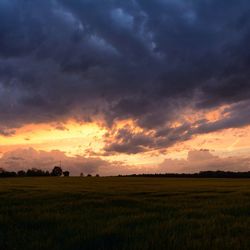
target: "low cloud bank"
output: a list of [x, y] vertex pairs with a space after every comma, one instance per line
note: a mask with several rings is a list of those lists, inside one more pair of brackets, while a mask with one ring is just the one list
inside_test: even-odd
[[209, 150], [195, 150], [188, 153], [187, 159], [165, 159], [162, 163], [157, 166], [136, 166], [128, 165], [118, 161], [110, 161], [104, 160], [98, 157], [84, 157], [79, 155], [70, 157], [63, 152], [58, 150], [54, 150], [49, 152], [43, 151], [38, 151], [32, 148], [26, 149], [19, 149], [5, 153], [3, 155], [0, 159], [0, 168], [10, 171], [26, 170], [32, 168], [36, 168], [44, 170], [51, 170], [56, 165], [62, 164], [62, 168], [65, 170], [69, 170], [71, 175], [79, 175], [80, 173], [93, 175], [98, 174], [106, 176], [109, 175], [118, 175], [150, 173], [191, 173], [210, 170], [213, 171], [219, 170], [228, 171], [250, 171], [250, 158], [236, 157], [228, 157], [224, 158], [213, 155]]
[[162, 173], [168, 172], [169, 173], [191, 173], [210, 170], [213, 171], [219, 170], [228, 171], [250, 171], [250, 158], [244, 157], [246, 158], [240, 157], [228, 157], [224, 158], [217, 156], [213, 155], [209, 150], [195, 150], [193, 151], [189, 151], [187, 159], [183, 159], [179, 160], [175, 159], [165, 159], [159, 166], [158, 171]]
[[9, 171], [11, 170], [16, 171], [22, 169], [26, 170], [30, 168], [36, 168], [46, 170], [50, 170], [56, 165], [62, 164], [62, 169], [70, 171], [71, 175], [79, 175], [81, 172], [85, 174], [90, 174], [105, 173], [109, 168], [112, 169], [116, 168], [116, 164], [105, 161], [99, 158], [87, 158], [80, 156], [69, 157], [63, 152], [58, 150], [54, 150], [49, 152], [43, 151], [38, 151], [32, 148], [26, 149], [20, 149], [8, 152], [4, 154], [0, 159], [0, 167], [5, 169]]

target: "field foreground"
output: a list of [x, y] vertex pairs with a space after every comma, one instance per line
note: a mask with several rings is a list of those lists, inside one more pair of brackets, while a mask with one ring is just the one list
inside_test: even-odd
[[72, 177], [68, 178], [46, 177], [42, 178], [16, 178], [0, 180], [0, 249], [34, 250], [47, 249], [59, 250], [102, 249], [112, 250], [135, 249], [139, 250], [156, 249], [250, 249], [250, 180], [242, 179], [187, 179], [127, 177], [89, 178]]

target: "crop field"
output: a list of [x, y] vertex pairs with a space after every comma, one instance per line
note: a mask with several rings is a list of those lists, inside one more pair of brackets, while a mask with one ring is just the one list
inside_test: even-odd
[[138, 250], [169, 249], [250, 249], [250, 180], [244, 179], [204, 179], [121, 177], [81, 177], [60, 178], [54, 177], [28, 178], [12, 178], [0, 179], [0, 250], [14, 249], [19, 250], [37, 250], [41, 249], [52, 250], [112, 249], [123, 250], [134, 249]]

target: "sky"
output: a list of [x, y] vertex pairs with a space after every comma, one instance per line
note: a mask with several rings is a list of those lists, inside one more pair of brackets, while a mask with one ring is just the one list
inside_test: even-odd
[[50, 169], [61, 161], [63, 167], [76, 176], [80, 173], [108, 175], [142, 173], [189, 172], [212, 170], [250, 171], [250, 0], [206, 0], [202, 1], [186, 0], [104, 0], [0, 0], [0, 167], [13, 170], [32, 168]]

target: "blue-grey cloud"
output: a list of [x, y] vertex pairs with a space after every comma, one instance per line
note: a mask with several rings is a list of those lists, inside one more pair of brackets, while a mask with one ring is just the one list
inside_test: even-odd
[[[14, 129], [27, 123], [32, 123], [56, 121], [62, 122], [69, 117], [84, 120], [90, 120], [97, 116], [103, 117], [109, 127], [115, 120], [133, 118], [147, 135], [149, 130], [153, 130], [154, 138], [142, 139], [136, 138], [136, 152], [149, 147], [169, 146], [176, 141], [188, 139], [193, 135], [230, 127], [237, 127], [250, 124], [248, 117], [241, 113], [248, 108], [250, 93], [250, 54], [249, 50], [250, 38], [250, 4], [248, 0], [235, 1], [231, 0], [188, 1], [158, 0], [154, 1], [134, 0], [125, 1], [77, 0], [47, 0], [43, 1], [33, 0], [1, 0], [0, 5], [0, 128], [1, 134], [10, 135]], [[193, 130], [192, 124], [182, 126], [183, 132], [178, 136], [169, 125], [174, 120], [182, 116], [183, 107], [189, 106], [198, 111], [219, 107], [224, 104], [231, 105], [230, 118], [210, 125], [205, 121]], [[107, 145], [107, 149], [122, 151], [121, 143], [116, 141], [114, 145]], [[237, 105], [243, 106], [235, 115]]]

